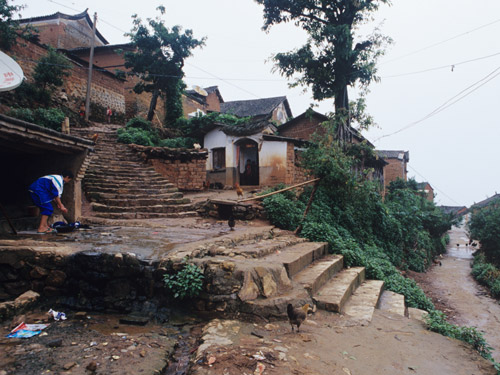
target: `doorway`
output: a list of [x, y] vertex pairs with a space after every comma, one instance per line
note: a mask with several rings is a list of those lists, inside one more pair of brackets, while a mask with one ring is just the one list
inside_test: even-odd
[[237, 145], [239, 150], [238, 159], [239, 159], [238, 166], [239, 177], [240, 185], [259, 185], [259, 167], [258, 146], [257, 142], [247, 139], [240, 141]]

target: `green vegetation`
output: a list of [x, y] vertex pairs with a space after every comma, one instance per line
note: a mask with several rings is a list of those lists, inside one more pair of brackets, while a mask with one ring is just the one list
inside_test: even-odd
[[[136, 15], [132, 15], [134, 27], [131, 32], [127, 34], [130, 38], [134, 51], [124, 53], [125, 67], [130, 69], [129, 75], [139, 76], [140, 80], [133, 89], [137, 93], [148, 92], [152, 93], [147, 119], [152, 121], [158, 98], [162, 96], [165, 100], [166, 115], [164, 123], [171, 128], [176, 120], [183, 115], [181, 95], [185, 87], [183, 80], [184, 74], [183, 69], [185, 59], [192, 55], [192, 50], [204, 45], [205, 37], [200, 40], [194, 38], [192, 30], [182, 31], [182, 26], [175, 26], [169, 29], [161, 18], [148, 19], [146, 24]], [[160, 5], [157, 9], [164, 16], [165, 8]]]
[[64, 78], [70, 75], [68, 71], [71, 67], [67, 59], [53, 48], [49, 46], [47, 55], [43, 56], [38, 62], [35, 68], [33, 77], [35, 84], [39, 86], [44, 90], [53, 91], [54, 88], [62, 86], [64, 82]]
[[0, 0], [0, 49], [8, 51], [15, 45], [18, 44], [17, 39], [19, 37], [26, 39], [33, 38], [37, 30], [30, 26], [21, 27], [18, 20], [13, 19], [15, 15], [25, 8], [25, 5], [9, 5], [10, 0]]
[[118, 129], [118, 141], [122, 143], [131, 144], [137, 144], [146, 146], [178, 148], [193, 148], [194, 143], [202, 143], [205, 132], [216, 124], [229, 125], [238, 125], [246, 122], [249, 118], [237, 118], [236, 116], [216, 113], [211, 113], [204, 116], [199, 116], [189, 119], [181, 118], [176, 121], [175, 132], [180, 136], [168, 138], [163, 136], [164, 129], [155, 129], [150, 121], [138, 117], [130, 119], [125, 128]]
[[500, 270], [492, 264], [487, 262], [485, 255], [479, 252], [474, 256], [472, 271], [472, 276], [480, 283], [488, 287], [492, 295], [496, 298], [500, 298]]
[[58, 131], [60, 131], [62, 123], [65, 117], [65, 115], [60, 109], [56, 108], [38, 108], [34, 110], [27, 108], [16, 108], [11, 110], [8, 114], [9, 116], [44, 127]]
[[472, 211], [473, 213], [469, 225], [470, 237], [480, 241], [481, 245], [481, 253], [485, 255], [486, 260], [497, 266], [500, 266], [500, 199], [495, 199], [486, 206], [482, 208], [472, 206]]
[[[173, 274], [164, 274], [164, 282], [166, 286], [173, 294], [174, 298], [183, 299], [187, 297], [192, 298], [198, 296], [202, 289], [204, 276], [202, 271], [194, 264], [185, 263], [181, 270]], [[184, 262], [186, 262], [185, 258]]]
[[484, 337], [483, 333], [479, 331], [476, 327], [462, 327], [451, 324], [446, 321], [446, 316], [443, 312], [436, 310], [430, 312], [428, 316], [425, 319], [429, 330], [439, 333], [445, 336], [451, 337], [465, 342], [471, 345], [474, 349], [478, 351], [481, 356], [491, 361], [498, 372], [500, 372], [500, 364], [495, 361], [491, 355], [493, 348], [489, 346]]

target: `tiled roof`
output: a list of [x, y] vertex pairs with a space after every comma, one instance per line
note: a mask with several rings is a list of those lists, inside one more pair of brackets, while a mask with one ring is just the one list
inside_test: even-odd
[[494, 193], [496, 194], [482, 201], [473, 204], [472, 207], [479, 208], [485, 207], [486, 206], [495, 200], [500, 199], [500, 194], [496, 193]]
[[[93, 26], [93, 22], [88, 14], [88, 7], [86, 10], [78, 14], [70, 15], [59, 12], [49, 15], [28, 18], [19, 20], [19, 24], [28, 24], [36, 22], [55, 19], [59, 19], [76, 20], [85, 19], [89, 25], [92, 30]], [[109, 44], [109, 42], [104, 38], [100, 32], [96, 28], [96, 34], [103, 44]]]
[[376, 150], [377, 155], [385, 159], [397, 159], [402, 160], [403, 157], [405, 161], [409, 162], [409, 151], [391, 150]]
[[286, 96], [282, 96], [278, 97], [266, 98], [261, 99], [233, 101], [229, 102], [221, 103], [221, 112], [224, 113], [231, 114], [242, 117], [265, 115], [271, 114], [275, 108], [284, 102], [288, 117], [291, 117], [292, 115]]

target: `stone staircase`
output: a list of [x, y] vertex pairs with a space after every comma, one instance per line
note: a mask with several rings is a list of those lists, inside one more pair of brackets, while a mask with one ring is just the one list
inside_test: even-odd
[[98, 134], [96, 146], [83, 180], [83, 186], [86, 197], [90, 202], [91, 216], [112, 219], [139, 219], [190, 216], [197, 216], [194, 206], [172, 183], [155, 171], [151, 165], [144, 163], [142, 159], [125, 144], [117, 143], [116, 126], [110, 125], [102, 125], [91, 128], [72, 129], [72, 134], [87, 138], [91, 138], [94, 134]]
[[[298, 306], [308, 303], [319, 309], [342, 314], [343, 325], [364, 325], [371, 321], [374, 310], [377, 306], [396, 314], [405, 315], [404, 296], [389, 291], [385, 297], [383, 281], [366, 279], [364, 267], [344, 268], [343, 256], [328, 253], [328, 243], [307, 242], [289, 232], [265, 229], [239, 239], [236, 234], [231, 237], [197, 245], [191, 245], [170, 256], [169, 261], [177, 262], [186, 256], [205, 269], [205, 275], [214, 275], [206, 280], [210, 287], [204, 297], [209, 310], [214, 309], [219, 311], [234, 310], [267, 318], [286, 316], [286, 308], [288, 303]], [[383, 294], [384, 305], [378, 305]], [[240, 300], [240, 304], [236, 306], [234, 300]], [[229, 294], [230, 289], [234, 294]]]

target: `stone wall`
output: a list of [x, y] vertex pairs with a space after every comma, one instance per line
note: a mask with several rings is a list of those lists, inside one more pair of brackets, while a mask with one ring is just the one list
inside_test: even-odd
[[148, 161], [152, 164], [156, 171], [166, 178], [180, 190], [189, 191], [198, 191], [203, 190], [206, 182], [206, 161], [208, 154], [207, 150], [181, 149], [174, 149], [155, 147], [148, 147], [136, 145], [129, 146], [141, 155], [144, 160]]
[[[94, 70], [92, 75], [91, 96], [91, 102], [95, 103], [103, 107], [109, 106], [117, 113], [125, 113], [125, 100], [123, 80], [119, 79], [111, 73], [102, 71]], [[85, 101], [87, 87], [88, 73], [88, 67], [70, 59], [69, 60], [71, 67], [69, 71], [70, 76], [64, 78], [64, 84], [60, 89], [64, 88], [69, 99], [67, 105], [75, 111], [78, 111], [81, 103]], [[12, 49], [11, 55], [19, 64], [22, 68], [27, 80], [32, 82], [35, 68], [39, 59], [47, 54], [47, 49], [40, 45], [32, 42], [23, 41]]]

